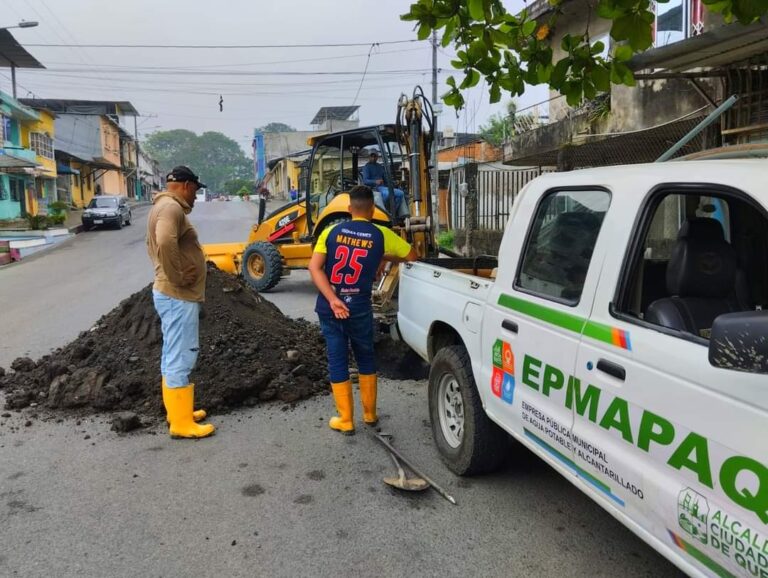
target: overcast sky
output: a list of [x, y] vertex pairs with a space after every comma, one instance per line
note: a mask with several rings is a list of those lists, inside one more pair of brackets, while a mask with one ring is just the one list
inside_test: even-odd
[[[46, 71], [20, 70], [17, 75], [20, 97], [61, 98], [129, 100], [139, 111], [140, 138], [157, 129], [187, 128], [198, 133], [209, 130], [221, 131], [249, 150], [253, 129], [271, 122], [283, 122], [301, 130], [309, 130], [312, 117], [321, 106], [353, 105], [357, 91], [361, 125], [393, 122], [399, 95], [420, 83], [431, 96], [431, 48], [428, 42], [384, 43], [416, 39], [411, 24], [400, 21], [399, 15], [408, 11], [410, 0], [221, 0], [215, 2], [196, 0], [135, 0], [128, 2], [97, 0], [0, 0], [0, 26], [14, 25], [20, 19], [40, 21], [38, 28], [11, 30], [15, 37], [46, 67]], [[454, 110], [446, 110], [439, 123], [463, 132], [473, 132], [501, 107], [488, 105], [487, 89], [482, 83], [467, 94], [468, 106], [457, 119]], [[214, 49], [86, 48], [30, 46], [34, 44], [49, 44], [272, 45], [304, 44], [365, 43], [354, 47]], [[437, 64], [444, 71], [439, 75], [438, 95], [445, 91], [444, 79], [450, 74], [450, 50], [440, 50]], [[540, 88], [521, 97], [519, 106], [531, 105], [547, 97]], [[0, 88], [10, 93], [9, 70], [0, 68]], [[366, 76], [362, 78], [370, 49], [371, 55]], [[510, 9], [523, 4], [517, 0], [508, 3]], [[327, 73], [286, 75], [279, 72]], [[219, 96], [223, 97], [223, 112], [219, 112]], [[370, 44], [382, 42], [371, 50]]]

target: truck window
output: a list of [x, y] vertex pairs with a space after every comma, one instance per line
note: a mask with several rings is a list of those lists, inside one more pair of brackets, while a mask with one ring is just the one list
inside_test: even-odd
[[529, 232], [521, 267], [516, 282], [516, 288], [547, 298], [563, 302], [569, 305], [575, 305], [579, 302], [592, 255], [605, 214], [610, 204], [610, 194], [603, 190], [562, 190], [547, 194], [540, 203]]
[[743, 198], [711, 191], [698, 193], [661, 192], [649, 201], [645, 216], [636, 234], [642, 237], [635, 254], [631, 255], [616, 303], [618, 312], [641, 321], [676, 331], [682, 337], [708, 340], [714, 319], [721, 314], [753, 310], [768, 306], [768, 221], [762, 211]]

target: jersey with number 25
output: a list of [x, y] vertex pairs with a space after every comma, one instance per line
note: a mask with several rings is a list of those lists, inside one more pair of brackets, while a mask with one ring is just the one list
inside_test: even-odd
[[[406, 257], [410, 253], [411, 246], [389, 229], [372, 223], [364, 219], [353, 219], [325, 229], [318, 239], [314, 251], [326, 254], [325, 272], [338, 297], [346, 304], [352, 314], [369, 310], [371, 306], [371, 298], [372, 288], [379, 265], [385, 254], [401, 257]], [[333, 316], [330, 304], [320, 293], [317, 299], [315, 310], [319, 315]]]

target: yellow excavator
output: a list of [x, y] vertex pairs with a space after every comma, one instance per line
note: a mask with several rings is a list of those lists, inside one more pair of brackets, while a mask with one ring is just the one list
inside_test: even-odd
[[[384, 183], [375, 190], [376, 206], [374, 222], [391, 228], [416, 248], [420, 258], [437, 257], [438, 249], [432, 227], [432, 203], [429, 166], [431, 147], [433, 143], [432, 106], [418, 85], [410, 98], [404, 95], [398, 100], [396, 123], [354, 129], [312, 137], [308, 140], [311, 150], [298, 200], [288, 203], [272, 212], [261, 222], [253, 226], [246, 243], [207, 244], [203, 247], [207, 260], [214, 262], [221, 270], [241, 275], [251, 287], [261, 292], [274, 288], [283, 276], [295, 269], [307, 269], [315, 242], [322, 230], [329, 226], [349, 218], [349, 189], [362, 182], [361, 161], [375, 150], [383, 161]], [[398, 273], [396, 265], [386, 270], [374, 291], [374, 307], [380, 318], [391, 321], [395, 314], [391, 301], [396, 292]]]

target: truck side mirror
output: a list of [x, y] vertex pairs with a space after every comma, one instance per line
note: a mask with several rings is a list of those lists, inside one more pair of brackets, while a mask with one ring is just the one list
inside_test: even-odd
[[709, 361], [712, 366], [720, 368], [759, 374], [768, 374], [768, 311], [751, 311], [745, 312], [720, 315], [713, 323], [709, 345]]

